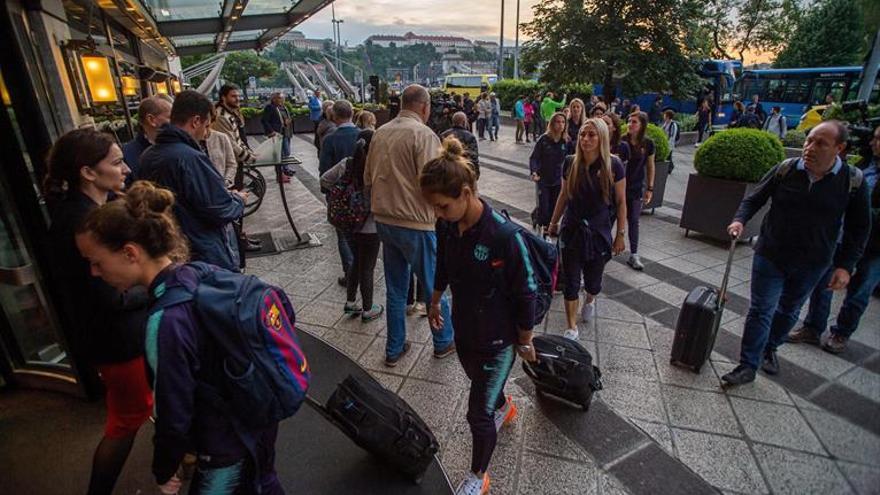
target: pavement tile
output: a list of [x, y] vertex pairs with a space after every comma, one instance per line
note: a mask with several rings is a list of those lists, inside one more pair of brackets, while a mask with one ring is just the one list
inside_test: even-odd
[[611, 319], [635, 323], [641, 323], [644, 319], [642, 315], [618, 301], [604, 297], [599, 297], [597, 304], [597, 315], [603, 318]]
[[607, 343], [645, 349], [650, 349], [650, 345], [648, 339], [643, 323], [631, 323], [599, 318], [596, 323], [597, 329], [597, 341], [603, 343]]
[[658, 383], [644, 380], [638, 376], [604, 373], [602, 379], [604, 388], [600, 393], [602, 400], [618, 413], [629, 418], [658, 422], [666, 422], [666, 415], [664, 410], [660, 387]]
[[[335, 329], [326, 329], [321, 337], [325, 341], [339, 350], [355, 361], [360, 357], [376, 338], [373, 336]], [[384, 345], [384, 339], [381, 344]]]
[[837, 461], [837, 465], [855, 489], [859, 495], [875, 495], [880, 492], [880, 468], [872, 467], [840, 461]]
[[684, 274], [690, 274], [695, 272], [704, 270], [706, 268], [699, 264], [686, 260], [687, 256], [682, 257], [681, 256], [664, 259], [657, 262]]
[[787, 494], [795, 495], [814, 494], [843, 494], [852, 493], [850, 486], [836, 468], [833, 461], [824, 457], [763, 445], [754, 445], [754, 452], [774, 493], [782, 495]]
[[679, 288], [664, 282], [662, 283], [650, 286], [642, 289], [647, 293], [652, 295], [657, 298], [674, 306], [680, 306], [687, 296], [687, 292]]
[[[840, 459], [862, 463], [876, 466], [880, 466], [880, 437], [861, 427], [853, 424], [846, 420], [822, 410], [805, 410], [801, 412], [813, 428], [816, 434], [830, 453]], [[873, 420], [878, 421], [876, 414]]]
[[399, 389], [399, 394], [421, 417], [433, 431], [442, 431], [452, 426], [456, 412], [456, 406], [464, 395], [463, 391], [453, 386], [438, 384], [408, 377]]
[[375, 338], [372, 342], [360, 356], [358, 363], [366, 369], [384, 372], [391, 372], [403, 375], [408, 374], [418, 359], [420, 354], [426, 347], [422, 344], [412, 343], [410, 351], [404, 356], [400, 360], [394, 368], [390, 368], [384, 365], [385, 357], [386, 340], [380, 336]]
[[343, 316], [342, 308], [337, 304], [319, 300], [315, 300], [310, 303], [304, 308], [297, 313], [297, 321], [328, 327], [333, 327], [336, 322]]
[[398, 393], [401, 385], [403, 384], [405, 377], [374, 371], [369, 373], [387, 389], [393, 392]]
[[[442, 359], [434, 358], [433, 352], [423, 352], [409, 373], [409, 376], [414, 378], [451, 385], [461, 389], [469, 389], [470, 385], [470, 381], [467, 377], [459, 360], [457, 355], [452, 355]], [[514, 362], [514, 368], [519, 367], [519, 362]]]
[[[724, 389], [725, 393], [730, 396], [773, 402], [788, 405], [792, 405], [793, 403], [789, 395], [782, 386], [772, 381], [764, 375], [760, 373], [756, 375], [756, 380], [750, 384], [743, 386]], [[712, 359], [716, 373], [719, 377], [733, 370], [738, 365], [722, 356], [719, 360]], [[720, 382], [716, 382], [716, 386], [720, 385]]]
[[769, 491], [765, 484], [759, 468], [745, 441], [722, 436], [673, 428], [672, 430], [679, 455], [679, 459], [686, 464], [708, 482], [721, 489], [733, 490], [744, 493], [768, 493]]
[[377, 335], [385, 330], [386, 320], [384, 314], [378, 318], [370, 322], [362, 322], [360, 315], [351, 317], [343, 313], [342, 317], [335, 323], [334, 327], [338, 329], [371, 335]]
[[580, 464], [528, 451], [523, 454], [522, 464], [531, 468], [521, 473], [517, 493], [528, 495], [543, 493], [549, 494], [556, 493], [574, 493], [589, 495], [598, 493], [598, 484], [599, 470], [590, 464]]
[[630, 269], [632, 270], [615, 272], [611, 277], [616, 279], [632, 287], [638, 288], [645, 287], [659, 283], [660, 281], [653, 277], [642, 272]]
[[756, 401], [732, 396], [731, 400], [734, 410], [748, 437], [757, 442], [824, 455], [828, 455], [807, 423], [795, 407]]
[[531, 400], [518, 401], [519, 409], [519, 414], [516, 421], [522, 425], [524, 446], [532, 451], [584, 463], [593, 462], [583, 449], [571, 440], [551, 422], [532, 404]]
[[875, 402], [880, 402], [880, 374], [861, 368], [855, 368], [836, 380], [838, 383], [870, 399]]
[[605, 344], [597, 344], [597, 350], [603, 373], [603, 377], [617, 375], [625, 376], [629, 375], [637, 379], [656, 382], [658, 378], [652, 352], [648, 350]]
[[734, 415], [726, 397], [722, 394], [686, 389], [667, 385], [663, 385], [661, 390], [670, 420], [670, 425], [686, 428], [737, 436], [741, 434]]
[[605, 474], [600, 474], [599, 479], [599, 486], [601, 495], [628, 495], [628, 493], [618, 480], [612, 476]]
[[699, 374], [687, 369], [671, 365], [669, 361], [669, 353], [672, 350], [664, 348], [662, 354], [656, 356], [656, 362], [660, 380], [663, 383], [684, 387], [704, 390], [718, 392], [720, 387], [720, 381], [710, 366], [704, 366]]
[[639, 419], [629, 418], [631, 422], [648, 435], [669, 454], [675, 456], [673, 448], [671, 431], [668, 425], [640, 420]]
[[[838, 377], [847, 371], [853, 368], [853, 364], [839, 357], [823, 351], [819, 348], [815, 346], [802, 344], [789, 344], [781, 346], [778, 350], [778, 356], [820, 376], [828, 378]], [[785, 373], [784, 363], [780, 368], [780, 373]]]

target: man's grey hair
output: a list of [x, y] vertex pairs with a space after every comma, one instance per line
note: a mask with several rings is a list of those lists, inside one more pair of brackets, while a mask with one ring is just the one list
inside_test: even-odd
[[459, 111], [459, 112], [454, 113], [452, 117], [452, 121], [453, 125], [459, 126], [466, 127], [468, 126], [468, 122], [467, 115], [463, 112]]
[[346, 121], [351, 119], [353, 115], [353, 108], [350, 102], [346, 100], [337, 100], [333, 105], [332, 110], [334, 118]]
[[421, 104], [425, 104], [430, 102], [430, 95], [426, 88], [417, 84], [411, 84], [404, 89], [401, 99], [401, 104], [404, 109], [409, 108]]
[[165, 95], [156, 95], [143, 99], [138, 108], [138, 115], [141, 122], [145, 121], [145, 117], [148, 115], [160, 115], [165, 109], [169, 114], [174, 101]]

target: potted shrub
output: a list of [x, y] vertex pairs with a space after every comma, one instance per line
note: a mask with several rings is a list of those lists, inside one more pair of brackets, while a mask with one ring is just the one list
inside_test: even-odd
[[[744, 197], [753, 191], [758, 181], [774, 166], [785, 158], [784, 148], [778, 138], [764, 131], [754, 129], [736, 128], [715, 134], [700, 146], [695, 156], [694, 164], [697, 172], [690, 175], [679, 226], [686, 229], [685, 236], [692, 230], [722, 241], [729, 239], [726, 229]], [[745, 228], [742, 238], [751, 238], [758, 234], [766, 206], [749, 221]]]
[[786, 157], [797, 157], [801, 155], [803, 146], [806, 136], [804, 132], [796, 129], [790, 129], [782, 140], [785, 149]]
[[[661, 127], [649, 123], [645, 135], [655, 143], [655, 171], [653, 196], [651, 202], [643, 207], [643, 213], [650, 208], [652, 215], [656, 207], [662, 206], [665, 193], [665, 188], [669, 171], [669, 157], [671, 152], [667, 136]], [[621, 127], [621, 134], [624, 135], [628, 132], [628, 126], [624, 123]]]

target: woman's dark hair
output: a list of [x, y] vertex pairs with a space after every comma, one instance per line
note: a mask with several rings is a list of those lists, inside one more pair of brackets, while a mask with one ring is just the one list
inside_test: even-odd
[[420, 187], [423, 193], [434, 193], [453, 198], [459, 198], [465, 185], [469, 187], [476, 193], [476, 183], [477, 177], [472, 165], [465, 157], [464, 145], [454, 136], [447, 136], [442, 143], [442, 148], [438, 157], [429, 161], [423, 168], [419, 178]]
[[174, 194], [170, 190], [161, 188], [149, 181], [137, 181], [122, 198], [107, 203], [91, 211], [77, 230], [78, 234], [90, 233], [99, 244], [114, 252], [122, 249], [125, 244], [130, 243], [138, 244], [153, 258], [168, 256], [175, 261], [185, 261], [188, 256], [188, 248], [172, 213], [172, 208], [175, 202]]
[[108, 134], [87, 128], [70, 131], [59, 138], [54, 144], [49, 152], [48, 159], [48, 172], [43, 183], [43, 190], [46, 197], [51, 200], [60, 200], [65, 198], [68, 191], [78, 189], [80, 185], [80, 169], [85, 166], [93, 168], [107, 156], [111, 148], [116, 142], [114, 138]]
[[358, 135], [351, 161], [351, 173], [356, 185], [363, 188], [363, 180], [366, 162], [370, 144], [374, 131], [369, 129], [364, 129]]
[[619, 116], [614, 112], [608, 112], [603, 115], [603, 117], [607, 116], [613, 122], [609, 129], [610, 133], [610, 146], [613, 153], [617, 148], [621, 140], [621, 133], [620, 129], [621, 125], [621, 120]]
[[634, 116], [638, 118], [640, 123], [639, 130], [634, 141], [631, 138], [631, 144], [644, 148], [644, 141], [648, 123], [649, 122], [647, 114], [644, 112], [638, 111], [640, 112], [633, 112], [630, 117]]

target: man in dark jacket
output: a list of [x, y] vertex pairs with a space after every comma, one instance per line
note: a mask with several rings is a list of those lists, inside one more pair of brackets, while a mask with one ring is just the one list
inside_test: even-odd
[[129, 186], [137, 175], [139, 169], [140, 157], [145, 150], [155, 141], [161, 127], [169, 122], [172, 102], [166, 95], [156, 95], [142, 100], [138, 109], [140, 131], [135, 138], [122, 146], [123, 157], [131, 172], [126, 179], [126, 185]]
[[468, 129], [468, 120], [467, 115], [463, 112], [456, 112], [452, 118], [452, 127], [442, 133], [440, 137], [441, 141], [451, 135], [456, 137], [464, 146], [466, 158], [472, 163], [477, 179], [479, 179], [480, 172], [479, 165], [479, 158], [478, 143], [476, 138]]
[[205, 139], [213, 105], [205, 96], [195, 91], [187, 90], [176, 96], [171, 112], [170, 123], [162, 128], [154, 145], [145, 151], [141, 158], [141, 168], [138, 178], [152, 181], [171, 190], [176, 196], [174, 211], [182, 231], [189, 241], [192, 259], [211, 263], [232, 271], [239, 271], [239, 255], [232, 223], [243, 214], [245, 193], [231, 192], [225, 188], [224, 180], [205, 153], [201, 151], [198, 142]]
[[[265, 106], [261, 117], [261, 121], [266, 137], [272, 138], [278, 135], [281, 137], [281, 155], [282, 159], [290, 156], [290, 129], [292, 121], [288, 112], [284, 104], [284, 97], [280, 92], [276, 92], [271, 95], [269, 104]], [[289, 176], [293, 175], [293, 171], [286, 163], [283, 167], [283, 171], [285, 175]]]
[[[844, 163], [838, 156], [846, 147], [848, 131], [843, 123], [831, 120], [814, 127], [805, 141], [802, 159], [785, 161], [774, 167], [766, 174], [752, 194], [744, 199], [727, 230], [732, 237], [740, 237], [745, 223], [770, 200], [770, 207], [763, 221], [752, 265], [750, 307], [745, 321], [739, 366], [721, 378], [730, 386], [754, 382], [758, 365], [769, 375], [778, 374], [779, 366], [776, 351], [797, 321], [803, 303], [829, 267], [834, 267], [828, 286], [831, 290], [841, 290], [847, 286], [856, 263], [862, 255], [870, 230], [870, 216], [868, 192], [860, 171]], [[839, 236], [841, 240], [840, 246], [835, 250]]]
[[462, 108], [467, 118], [467, 128], [469, 132], [473, 133], [473, 124], [476, 120], [476, 115], [474, 110], [475, 106], [475, 102], [470, 97], [470, 93], [464, 93], [462, 103]]
[[811, 294], [809, 311], [803, 326], [788, 335], [788, 342], [821, 345], [824, 350], [834, 354], [839, 354], [845, 350], [848, 340], [858, 327], [861, 318], [867, 308], [871, 294], [880, 283], [880, 188], [877, 183], [880, 178], [880, 127], [875, 129], [871, 143], [872, 156], [869, 163], [863, 170], [864, 180], [870, 190], [871, 204], [871, 233], [863, 256], [856, 265], [856, 271], [847, 288], [846, 296], [841, 307], [836, 322], [824, 343], [822, 339], [831, 309], [832, 292], [826, 288], [833, 273], [830, 269]]

